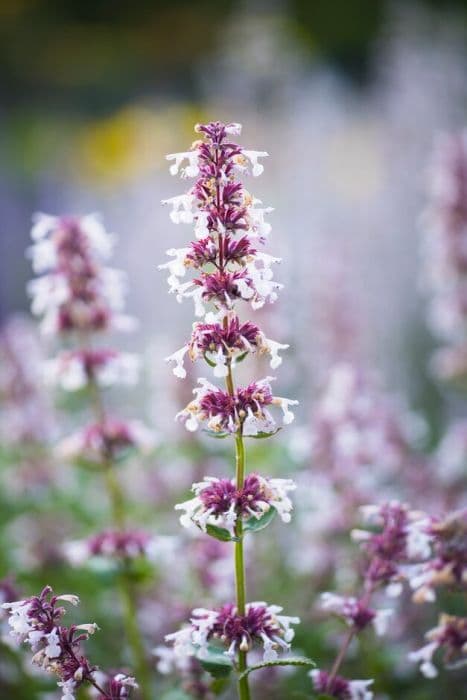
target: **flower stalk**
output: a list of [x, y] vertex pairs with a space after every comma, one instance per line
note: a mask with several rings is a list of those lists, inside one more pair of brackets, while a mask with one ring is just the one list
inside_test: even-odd
[[[299, 623], [298, 618], [283, 616], [279, 606], [247, 602], [244, 551], [244, 535], [262, 527], [258, 522], [264, 517], [268, 523], [276, 511], [284, 522], [289, 522], [292, 503], [286, 493], [296, 487], [291, 480], [270, 478], [246, 473], [244, 437], [270, 437], [278, 430], [270, 407], [280, 407], [285, 425], [293, 420], [292, 406], [298, 402], [273, 395], [270, 377], [252, 382], [245, 387], [234, 385], [233, 369], [250, 353], [269, 354], [273, 370], [280, 365], [279, 351], [289, 347], [270, 339], [251, 321], [241, 322], [235, 307], [238, 302], [245, 301], [255, 310], [275, 301], [281, 285], [273, 281], [272, 265], [280, 260], [260, 251], [271, 229], [263, 217], [271, 211], [249, 193], [238, 179], [238, 174], [260, 175], [264, 168], [258, 161], [268, 153], [247, 150], [229, 139], [241, 132], [241, 125], [211, 122], [194, 128], [200, 137], [187, 152], [167, 155], [171, 174], [198, 178], [186, 195], [178, 195], [164, 202], [172, 207], [170, 217], [174, 223], [193, 223], [196, 240], [184, 248], [167, 250], [171, 260], [159, 268], [167, 269], [170, 290], [180, 303], [184, 298], [192, 298], [196, 317], [203, 319], [194, 323], [190, 341], [167, 359], [175, 364], [173, 371], [178, 378], [186, 378], [185, 358], [205, 360], [213, 370], [214, 377], [224, 379], [225, 390], [201, 377], [194, 391], [195, 399], [176, 416], [192, 432], [205, 422], [209, 433], [217, 437], [233, 437], [235, 445], [235, 474], [233, 479], [209, 477], [193, 485], [194, 499], [176, 505], [176, 509], [185, 511], [180, 520], [184, 527], [197, 527], [209, 535], [234, 543], [235, 603], [227, 603], [217, 610], [194, 609], [190, 625], [165, 638], [174, 644], [177, 657], [195, 655], [202, 662], [210, 657], [210, 645], [222, 643], [227, 656], [238, 673], [238, 698], [251, 700], [248, 677], [248, 652], [256, 645], [263, 646], [263, 662], [276, 660], [279, 650], [289, 651], [294, 632], [290, 625]], [[191, 281], [182, 281], [190, 268], [198, 275]]]

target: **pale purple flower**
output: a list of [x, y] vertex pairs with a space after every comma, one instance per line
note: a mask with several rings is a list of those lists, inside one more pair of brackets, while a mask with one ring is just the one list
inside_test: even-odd
[[440, 618], [438, 626], [428, 632], [426, 636], [428, 643], [420, 649], [409, 654], [409, 659], [414, 662], [419, 663], [421, 672], [428, 678], [433, 678], [438, 675], [438, 671], [433, 661], [433, 656], [438, 650], [442, 650], [444, 654], [443, 662], [446, 668], [458, 668], [467, 664], [467, 618], [443, 614]]
[[147, 454], [155, 447], [155, 436], [142, 422], [135, 420], [125, 421], [107, 417], [104, 421], [91, 424], [64, 439], [56, 448], [56, 455], [63, 459], [101, 464], [109, 460], [119, 460], [131, 450], [136, 450]]
[[58, 386], [67, 391], [74, 391], [82, 389], [93, 382], [104, 388], [117, 384], [134, 385], [137, 381], [140, 362], [136, 355], [128, 353], [121, 353], [110, 349], [101, 348], [97, 349], [83, 349], [63, 352], [58, 357], [48, 361], [45, 366], [44, 372], [47, 383]]
[[184, 627], [180, 631], [166, 636], [166, 641], [173, 642], [175, 651], [183, 656], [197, 654], [201, 659], [206, 654], [207, 646], [211, 640], [219, 640], [226, 649], [225, 654], [233, 658], [238, 651], [247, 651], [256, 646], [263, 647], [263, 661], [272, 661], [278, 657], [278, 651], [289, 651], [294, 632], [290, 625], [299, 624], [299, 618], [281, 615], [282, 607], [259, 602], [246, 604], [245, 615], [238, 615], [235, 604], [226, 604], [216, 611], [200, 608], [193, 610], [189, 627]]
[[349, 680], [341, 676], [337, 675], [331, 680], [330, 675], [327, 671], [318, 669], [313, 669], [309, 674], [312, 679], [314, 690], [319, 693], [323, 693], [337, 700], [372, 700], [374, 696], [372, 692], [368, 689], [374, 680]]
[[243, 486], [239, 489], [235, 486], [235, 479], [221, 479], [214, 477], [205, 477], [203, 482], [195, 483], [192, 488], [195, 497], [181, 504], [176, 504], [175, 509], [185, 511], [180, 519], [183, 526], [188, 527], [196, 525], [205, 531], [208, 524], [227, 529], [233, 536], [238, 517], [245, 519], [254, 518], [259, 519], [272, 508], [276, 510], [284, 522], [290, 522], [292, 503], [287, 494], [296, 487], [292, 480], [284, 479], [265, 478], [253, 473], [246, 476]]
[[273, 378], [268, 378], [254, 382], [243, 388], [238, 388], [233, 396], [226, 391], [218, 388], [203, 378], [197, 380], [200, 386], [194, 390], [196, 398], [182, 411], [177, 416], [185, 425], [188, 430], [193, 431], [197, 429], [202, 422], [206, 422], [209, 430], [216, 432], [234, 433], [242, 428], [244, 435], [255, 435], [260, 432], [273, 433], [277, 428], [275, 421], [267, 407], [274, 406], [281, 407], [283, 414], [283, 424], [292, 423], [294, 416], [289, 407], [299, 403], [294, 400], [273, 396], [270, 384]]
[[334, 614], [344, 620], [348, 626], [359, 632], [372, 625], [377, 635], [380, 636], [385, 635], [390, 616], [394, 613], [391, 609], [386, 609], [376, 610], [370, 607], [368, 603], [363, 599], [358, 599], [351, 596], [342, 596], [329, 592], [321, 593], [321, 608], [326, 611]]
[[81, 217], [53, 217], [46, 215], [37, 215], [31, 234], [35, 242], [30, 250], [34, 271], [40, 276], [29, 283], [28, 291], [32, 299], [32, 313], [43, 317], [42, 328], [45, 333], [92, 332], [110, 329], [129, 330], [134, 326], [132, 319], [121, 313], [124, 305], [125, 279], [120, 271], [101, 266], [100, 261], [111, 254], [114, 239], [106, 233], [99, 219], [93, 215]]

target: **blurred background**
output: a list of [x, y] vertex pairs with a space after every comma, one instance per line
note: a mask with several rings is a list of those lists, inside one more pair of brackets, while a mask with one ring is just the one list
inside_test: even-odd
[[194, 121], [223, 117], [244, 123], [244, 144], [271, 152], [265, 177], [255, 184], [257, 196], [274, 205], [274, 252], [285, 257], [280, 276], [288, 285], [279, 307], [289, 325], [282, 334], [288, 337], [298, 328], [314, 338], [312, 346], [295, 343], [300, 384], [314, 361], [310, 356], [318, 346], [315, 314], [320, 290], [333, 284], [321, 277], [335, 274], [324, 262], [345, 260], [345, 275], [358, 307], [362, 350], [385, 365], [391, 380], [404, 385], [416, 398], [424, 391], [419, 343], [425, 343], [419, 309], [417, 258], [419, 214], [424, 204], [425, 172], [436, 133], [463, 125], [467, 95], [465, 41], [467, 2], [399, 2], [364, 0], [347, 2], [267, 1], [81, 1], [4, 0], [0, 5], [1, 157], [0, 174], [1, 316], [28, 306], [23, 287], [31, 273], [23, 252], [27, 244], [31, 212], [39, 210], [53, 213], [99, 211], [120, 240], [117, 262], [127, 269], [131, 283], [131, 305], [147, 334], [164, 335], [172, 318], [175, 327], [192, 312], [159, 300], [166, 299], [163, 275], [155, 271], [167, 248], [182, 241], [180, 230], [172, 230], [160, 200], [182, 190], [168, 175], [164, 154], [189, 146]]
[[[307, 0], [3, 0], [0, 4], [0, 321], [5, 324], [14, 312], [29, 312], [25, 286], [32, 273], [26, 255], [32, 212], [83, 214], [98, 211], [118, 239], [114, 264], [129, 275], [128, 310], [141, 321], [135, 335], [117, 342], [145, 355], [146, 389], [118, 399], [126, 413], [144, 415], [160, 438], [144, 474], [130, 469], [127, 485], [135, 518], [169, 536], [179, 531], [171, 505], [186, 498], [191, 481], [209, 473], [225, 473], [230, 457], [227, 448], [186, 437], [172, 417], [190, 398], [190, 380], [181, 388], [162, 359], [184, 343], [193, 320], [192, 307], [167, 296], [166, 274], [157, 270], [168, 248], [185, 244], [188, 229], [173, 226], [160, 200], [183, 192], [186, 184], [169, 175], [164, 154], [187, 149], [194, 138], [193, 123], [218, 119], [243, 123], [242, 145], [269, 152], [264, 175], [247, 186], [268, 206], [274, 206], [268, 252], [284, 259], [275, 276], [285, 287], [278, 302], [258, 315], [267, 335], [292, 346], [278, 376], [278, 394], [301, 399], [294, 428], [274, 446], [253, 447], [250, 466], [284, 476], [294, 471], [302, 489], [295, 527], [260, 549], [252, 582], [254, 593], [297, 606], [305, 622], [298, 643], [303, 653], [330, 661], [334, 652], [335, 632], [317, 631], [312, 602], [323, 586], [351, 586], [355, 583], [355, 551], [342, 544], [357, 516], [356, 507], [374, 494], [416, 499], [414, 505], [440, 511], [464, 504], [467, 428], [447, 445], [443, 442], [453, 421], [465, 413], [465, 394], [444, 388], [428, 370], [436, 342], [429, 330], [421, 269], [421, 215], [427, 204], [428, 167], [437, 135], [461, 129], [467, 124], [467, 1]], [[47, 581], [81, 594], [93, 616], [114, 614], [105, 592], [111, 573], [97, 569], [92, 576], [70, 572], [59, 551], [62, 538], [88, 535], [103, 519], [90, 479], [36, 468], [27, 458], [19, 477], [11, 472], [12, 454], [5, 456], [2, 576], [13, 573], [28, 593]], [[333, 516], [343, 506], [336, 492], [349, 490], [346, 480], [328, 479], [319, 413], [330, 370], [343, 360], [356, 369], [342, 403], [363, 395], [369, 421], [378, 419], [375, 453], [351, 468], [382, 467], [380, 477], [358, 471], [362, 492], [348, 497], [346, 516], [336, 524]], [[393, 630], [397, 644], [383, 652], [372, 642], [351, 654], [353, 677], [378, 677], [378, 699], [432, 700], [460, 695], [463, 679], [457, 671], [436, 683], [424, 681], [403, 655], [420, 644], [436, 617], [406, 611]], [[148, 595], [143, 612], [148, 640], [155, 645], [185, 617], [188, 604], [200, 604], [206, 594], [199, 579], [169, 604], [167, 596], [175, 574], [163, 564], [155, 591], [143, 576]], [[17, 699], [47, 697], [40, 681], [15, 681], [10, 669], [6, 687]], [[107, 647], [96, 652], [103, 665], [119, 651], [116, 619], [107, 627]], [[262, 679], [258, 697], [284, 698], [277, 679]], [[302, 677], [285, 681], [298, 697], [306, 697], [311, 685]], [[52, 400], [40, 394], [38, 414], [46, 420]], [[57, 435], [57, 427], [40, 426], [41, 435]], [[169, 689], [163, 699], [184, 700]]]

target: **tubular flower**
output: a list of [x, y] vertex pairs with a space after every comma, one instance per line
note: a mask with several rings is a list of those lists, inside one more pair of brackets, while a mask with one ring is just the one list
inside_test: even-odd
[[2, 604], [3, 608], [9, 611], [9, 623], [12, 635], [18, 643], [28, 643], [34, 653], [33, 662], [48, 672], [56, 674], [59, 679], [58, 684], [62, 689], [62, 698], [66, 700], [74, 698], [74, 693], [82, 683], [92, 681], [95, 669], [84, 655], [80, 654], [80, 644], [96, 631], [96, 624], [74, 625], [68, 628], [61, 626], [61, 619], [65, 613], [65, 608], [59, 605], [61, 601], [77, 605], [79, 601], [77, 596], [71, 595], [54, 596], [51, 588], [46, 586], [40, 595], [23, 600]]
[[74, 391], [79, 390], [94, 382], [103, 387], [107, 387], [117, 384], [134, 385], [137, 381], [139, 365], [139, 359], [136, 355], [128, 353], [122, 353], [109, 349], [84, 349], [64, 352], [56, 358], [47, 362], [45, 369], [45, 378], [48, 383], [59, 386], [66, 391]]
[[293, 421], [294, 415], [290, 409], [291, 405], [296, 405], [298, 401], [273, 396], [270, 383], [273, 378], [269, 377], [264, 379], [253, 382], [246, 387], [237, 389], [233, 396], [224, 390], [218, 388], [203, 378], [197, 380], [200, 386], [193, 391], [196, 397], [188, 406], [177, 415], [188, 430], [195, 431], [201, 422], [206, 422], [209, 430], [219, 433], [236, 433], [241, 427], [245, 435], [256, 435], [261, 432], [272, 433], [278, 428], [267, 406], [279, 406], [283, 413], [283, 423], [288, 424]]
[[145, 557], [153, 561], [173, 547], [173, 538], [167, 537], [155, 537], [144, 531], [134, 530], [119, 531], [115, 530], [107, 530], [85, 539], [67, 542], [63, 548], [65, 556], [72, 565], [78, 566], [83, 564], [93, 557], [101, 557], [118, 560], [128, 560]]
[[34, 242], [29, 251], [32, 259], [34, 271], [41, 276], [30, 282], [28, 288], [32, 301], [32, 312], [43, 317], [42, 327], [45, 333], [90, 332], [106, 330], [110, 328], [126, 330], [133, 327], [133, 320], [121, 314], [125, 290], [125, 279], [121, 272], [101, 266], [99, 262], [109, 256], [113, 247], [113, 237], [106, 232], [98, 218], [93, 215], [81, 217], [56, 217], [40, 214], [35, 217], [31, 234]]
[[393, 611], [389, 609], [375, 610], [369, 607], [363, 599], [358, 599], [354, 597], [346, 597], [331, 593], [327, 592], [321, 594], [321, 608], [340, 617], [352, 628], [359, 632], [372, 624], [377, 635], [381, 636], [385, 634], [389, 618]]
[[166, 641], [174, 642], [174, 652], [182, 656], [197, 653], [200, 659], [206, 651], [208, 643], [212, 640], [219, 640], [228, 649], [223, 653], [232, 658], [239, 651], [248, 651], [255, 645], [260, 645], [263, 649], [263, 661], [274, 661], [278, 656], [278, 650], [289, 651], [294, 632], [290, 625], [299, 623], [299, 618], [280, 615], [282, 608], [275, 605], [268, 605], [262, 602], [246, 604], [245, 615], [239, 615], [234, 604], [226, 604], [218, 610], [208, 610], [200, 608], [193, 610], [190, 622], [192, 626], [183, 628], [178, 632], [166, 636]]
[[[249, 322], [241, 323], [235, 312], [235, 303], [240, 300], [247, 301], [255, 309], [275, 300], [281, 285], [273, 281], [272, 266], [280, 260], [257, 249], [264, 242], [271, 228], [263, 219], [272, 209], [258, 206], [261, 202], [249, 194], [237, 177], [241, 173], [261, 174], [263, 167], [258, 161], [268, 153], [246, 150], [231, 141], [229, 136], [241, 133], [241, 125], [213, 122], [194, 128], [204, 138], [194, 142], [190, 151], [169, 155], [171, 174], [181, 173], [182, 177], [197, 177], [196, 182], [187, 194], [176, 196], [162, 202], [171, 207], [171, 218], [174, 223], [194, 224], [196, 240], [183, 248], [167, 250], [170, 260], [159, 268], [167, 270], [170, 291], [179, 299], [191, 298], [195, 306], [195, 315], [205, 320], [195, 323], [190, 341], [166, 360], [175, 363], [174, 374], [182, 379], [187, 375], [183, 364], [186, 354], [192, 361], [202, 358], [214, 367], [214, 376], [225, 377], [229, 367], [249, 352], [268, 353], [271, 357], [271, 367], [276, 368], [282, 363], [278, 353], [289, 346], [267, 339], [257, 326]], [[188, 269], [200, 273], [191, 280], [184, 280]], [[187, 421], [188, 429], [194, 425], [193, 421]], [[215, 308], [209, 311], [207, 305]]]
[[421, 672], [428, 678], [435, 678], [438, 674], [437, 669], [433, 662], [433, 656], [439, 650], [444, 650], [444, 663], [446, 667], [451, 669], [460, 667], [467, 664], [467, 617], [457, 617], [450, 615], [442, 614], [437, 627], [429, 631], [426, 635], [428, 642], [425, 646], [420, 649], [409, 654], [409, 659], [414, 662], [419, 663]]
[[434, 520], [428, 524], [426, 529], [427, 535], [431, 538], [432, 552], [428, 560], [415, 569], [415, 574], [411, 577], [410, 584], [415, 591], [413, 598], [415, 602], [433, 602], [436, 597], [436, 590], [445, 587], [462, 590], [467, 590], [467, 509], [454, 513], [442, 520]]
[[237, 316], [225, 320], [225, 324], [215, 323], [204, 323], [198, 322], [193, 325], [193, 332], [189, 343], [166, 359], [176, 364], [173, 370], [175, 375], [181, 378], [186, 378], [186, 371], [184, 367], [184, 359], [186, 355], [193, 361], [204, 358], [214, 369], [214, 377], [225, 377], [227, 373], [227, 361], [231, 362], [232, 367], [248, 353], [270, 354], [270, 367], [275, 370], [282, 362], [279, 352], [288, 348], [287, 344], [282, 344], [267, 338], [256, 325], [250, 322], [240, 323]]
[[340, 700], [372, 700], [374, 696], [368, 688], [373, 682], [373, 680], [356, 680], [352, 681], [338, 675], [330, 679], [330, 673], [324, 670], [314, 669], [309, 674], [312, 679], [314, 690], [319, 693], [324, 693], [328, 696]]
[[352, 538], [361, 543], [368, 556], [368, 566], [365, 573], [366, 582], [370, 586], [385, 585], [389, 595], [398, 595], [402, 589], [401, 581], [410, 576], [411, 571], [410, 565], [426, 560], [430, 556], [431, 548], [431, 536], [426, 532], [427, 518], [423, 513], [411, 511], [403, 504], [394, 501], [380, 506], [363, 506], [361, 510], [366, 520], [379, 527], [379, 532], [375, 533], [365, 530], [352, 530]]
[[91, 424], [63, 440], [57, 447], [56, 452], [59, 457], [72, 461], [81, 461], [101, 465], [110, 460], [118, 460], [125, 456], [131, 449], [136, 449], [142, 452], [149, 452], [154, 446], [155, 442], [153, 433], [138, 420], [126, 421], [107, 418], [103, 421]]
[[292, 509], [292, 503], [286, 492], [297, 488], [291, 479], [268, 479], [256, 474], [249, 474], [246, 478], [242, 488], [237, 489], [234, 480], [205, 477], [204, 481], [193, 485], [192, 489], [195, 494], [194, 498], [175, 506], [175, 509], [185, 511], [180, 520], [184, 527], [190, 527], [194, 524], [206, 531], [206, 525], [213, 525], [225, 528], [233, 535], [238, 517], [245, 519], [254, 518], [259, 519], [272, 508], [276, 510], [284, 522], [290, 522], [290, 513]]

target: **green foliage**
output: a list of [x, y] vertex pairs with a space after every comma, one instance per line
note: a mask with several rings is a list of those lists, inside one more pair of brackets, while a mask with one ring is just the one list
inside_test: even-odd
[[246, 677], [252, 672], [263, 668], [274, 667], [294, 666], [303, 667], [307, 667], [316, 666], [315, 662], [310, 659], [306, 658], [285, 658], [268, 662], [264, 662], [259, 664], [248, 667], [239, 677], [240, 678]]

